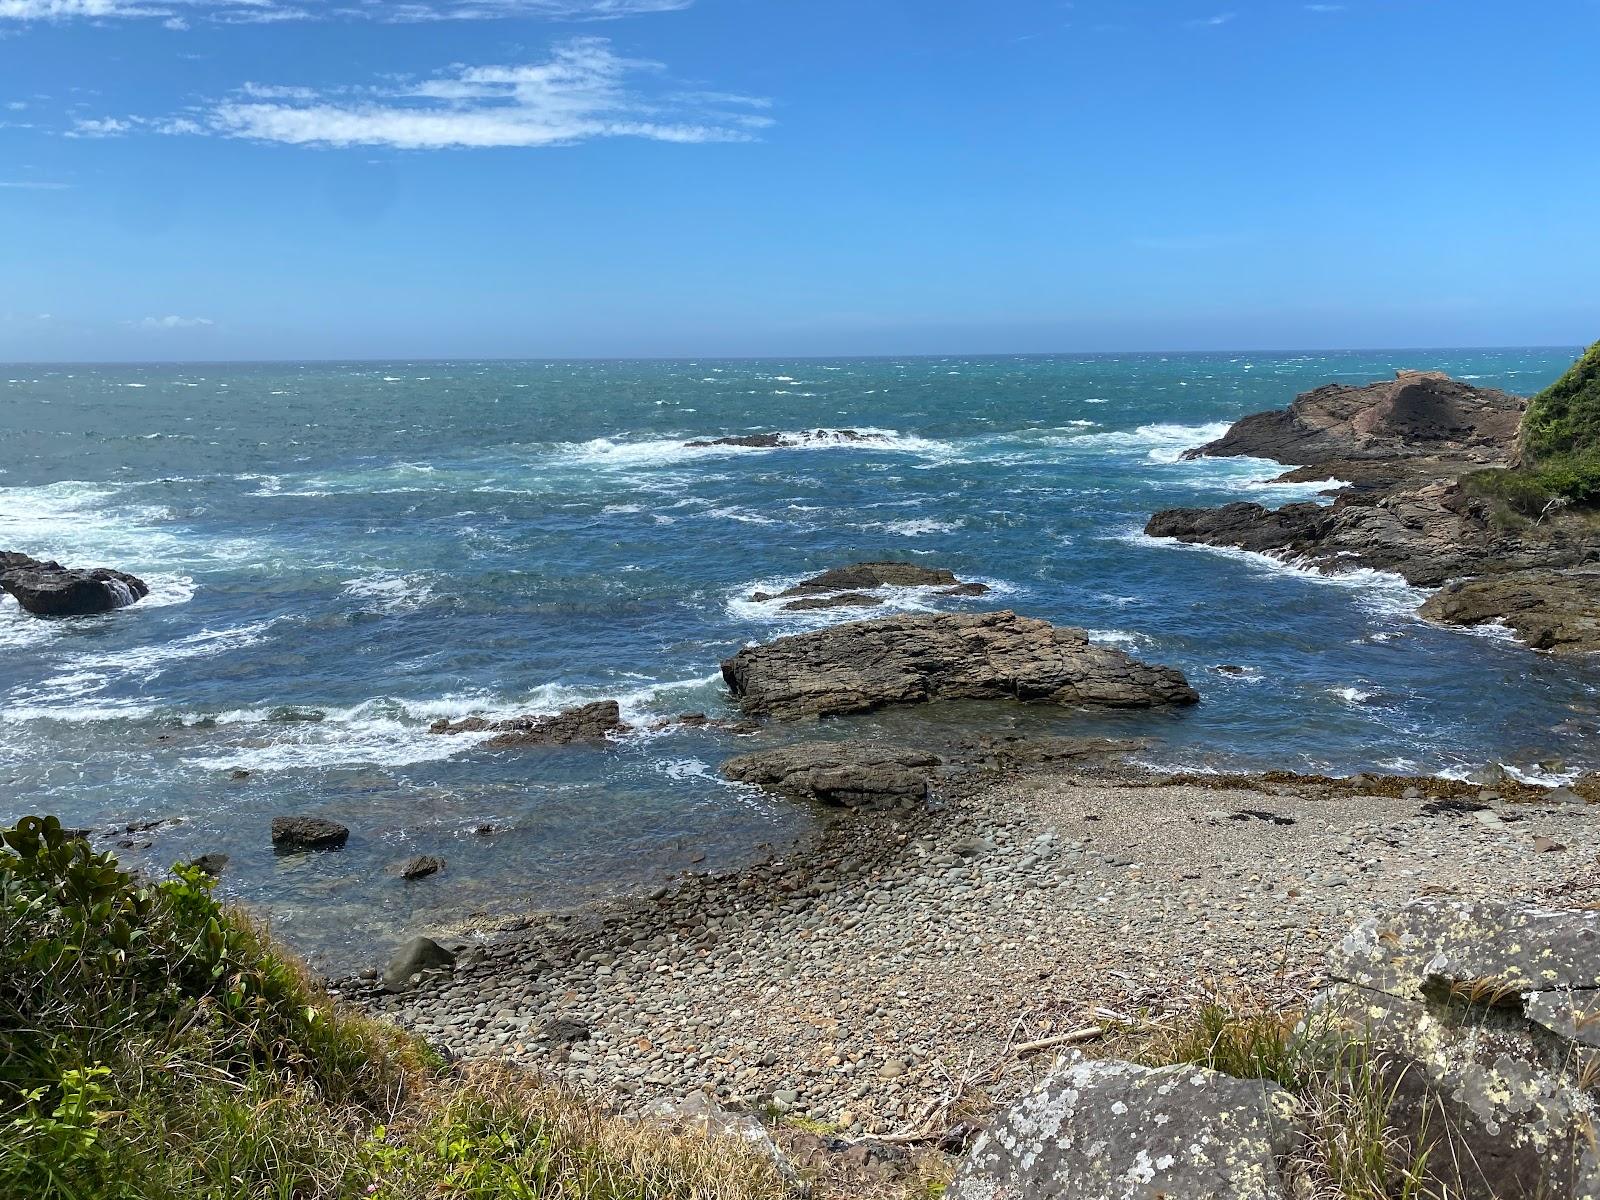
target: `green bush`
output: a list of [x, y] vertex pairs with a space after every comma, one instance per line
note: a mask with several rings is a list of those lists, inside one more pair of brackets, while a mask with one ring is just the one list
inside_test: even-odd
[[1520, 438], [1525, 467], [1540, 468], [1575, 456], [1592, 464], [1600, 454], [1600, 342], [1596, 342], [1559, 380], [1531, 399], [1521, 425]]

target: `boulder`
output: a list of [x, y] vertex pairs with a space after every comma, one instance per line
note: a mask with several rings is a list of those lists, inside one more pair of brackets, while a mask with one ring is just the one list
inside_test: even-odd
[[404, 943], [391, 956], [383, 972], [382, 979], [385, 989], [392, 992], [404, 991], [432, 972], [448, 972], [456, 961], [456, 955], [426, 936], [417, 936]]
[[586, 704], [548, 716], [527, 716], [495, 721], [479, 717], [471, 717], [453, 722], [443, 718], [430, 726], [430, 733], [449, 735], [471, 732], [492, 732], [497, 735], [484, 742], [487, 747], [496, 749], [606, 741], [611, 735], [628, 732], [632, 728], [622, 721], [618, 701], [604, 700]]
[[1201, 1200], [1279, 1200], [1284, 1194], [1277, 1161], [1295, 1147], [1294, 1102], [1284, 1090], [1266, 1081], [1235, 1079], [1195, 1065], [1149, 1068], [1114, 1060], [1089, 1060], [1076, 1053], [1056, 1066], [1040, 1084], [1000, 1116], [973, 1144], [946, 1195], [953, 1200]]
[[745, 713], [789, 719], [865, 711], [884, 706], [947, 699], [1004, 699], [1058, 704], [1134, 708], [1196, 703], [1198, 696], [1178, 670], [1144, 664], [1117, 650], [1093, 645], [1085, 632], [1003, 611], [972, 614], [913, 614], [848, 623], [741, 650], [721, 665], [724, 679]]
[[274, 848], [283, 851], [338, 848], [344, 846], [349, 834], [348, 828], [337, 822], [323, 818], [306, 816], [281, 816], [273, 819], [271, 826], [271, 837]]
[[1423, 1143], [1435, 1143], [1427, 1166], [1438, 1188], [1463, 1200], [1593, 1200], [1600, 1195], [1600, 1150], [1595, 1141], [1595, 1115], [1600, 1103], [1600, 911], [1556, 908], [1511, 901], [1452, 901], [1428, 898], [1359, 924], [1331, 956], [1326, 973], [1335, 982], [1312, 1003], [1307, 1027], [1365, 1042], [1387, 1086], [1395, 1090], [1388, 1120]]
[[1536, 570], [1453, 582], [1429, 598], [1418, 611], [1426, 619], [1452, 625], [1471, 626], [1497, 622], [1513, 630], [1529, 647], [1558, 654], [1586, 654], [1600, 652], [1600, 572], [1589, 570], [1560, 571]]
[[867, 742], [840, 742], [832, 743], [808, 743], [755, 752], [727, 760], [721, 771], [730, 780], [754, 784], [786, 795], [803, 797], [839, 807], [892, 807], [899, 804], [920, 804], [928, 798], [931, 777], [941, 760], [933, 754]]
[[108, 568], [67, 568], [54, 561], [41, 561], [15, 552], [0, 552], [0, 592], [10, 593], [27, 612], [43, 616], [72, 616], [102, 613], [134, 603], [148, 594], [149, 588], [142, 580], [130, 574]]
[[191, 865], [215, 878], [220, 878], [230, 859], [229, 854], [218, 852], [209, 852], [201, 855], [192, 860]]
[[442, 857], [431, 855], [416, 855], [397, 865], [396, 872], [403, 880], [411, 881], [431, 876], [444, 869], [446, 862]]
[[780, 1151], [764, 1124], [756, 1116], [724, 1109], [708, 1092], [698, 1091], [680, 1100], [663, 1098], [652, 1101], [644, 1107], [643, 1113], [646, 1118], [662, 1122], [675, 1129], [709, 1138], [732, 1138], [745, 1143], [759, 1154], [770, 1159], [783, 1177], [797, 1186], [801, 1182], [793, 1166]]
[[960, 583], [954, 573], [946, 569], [901, 562], [867, 562], [828, 570], [800, 582], [779, 595], [785, 596], [881, 587], [926, 587], [953, 586]]

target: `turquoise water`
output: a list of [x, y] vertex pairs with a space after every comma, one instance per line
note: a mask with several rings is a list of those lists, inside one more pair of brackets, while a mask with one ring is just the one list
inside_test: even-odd
[[[732, 863], [793, 833], [807, 814], [716, 779], [719, 760], [749, 746], [713, 730], [674, 730], [599, 749], [496, 753], [426, 732], [436, 717], [550, 711], [586, 698], [619, 697], [632, 719], [725, 709], [716, 664], [739, 646], [849, 615], [785, 614], [747, 598], [829, 565], [888, 557], [944, 565], [996, 588], [980, 601], [896, 596], [897, 608], [1003, 606], [1092, 629], [1098, 639], [1188, 671], [1204, 703], [1180, 715], [1085, 716], [1005, 709], [933, 713], [933, 719], [1150, 736], [1149, 762], [1197, 766], [1455, 772], [1499, 758], [1533, 775], [1596, 765], [1600, 668], [1536, 657], [1499, 637], [1433, 628], [1411, 615], [1420, 597], [1392, 578], [1367, 574], [1327, 580], [1253, 557], [1152, 542], [1138, 533], [1151, 510], [1170, 505], [1313, 498], [1317, 487], [1269, 485], [1275, 467], [1252, 459], [1183, 463], [1178, 455], [1235, 420], [1330, 379], [1364, 383], [1403, 366], [1434, 368], [1527, 394], [1557, 376], [1576, 350], [875, 360], [0, 367], [0, 548], [134, 571], [153, 585], [149, 600], [106, 617], [49, 623], [0, 603], [0, 817], [46, 808], [84, 825], [180, 816], [145, 859], [227, 851], [226, 892], [264, 907], [285, 935], [333, 962], [362, 957], [404, 931], [474, 912], [559, 904], [687, 867]], [[354, 831], [343, 854], [277, 859], [266, 842], [269, 818], [288, 811], [332, 815]], [[686, 439], [760, 430], [792, 431], [796, 445], [778, 450], [686, 449]], [[384, 873], [389, 863], [421, 851], [445, 855], [446, 874], [409, 886]], [[914, 739], [905, 716], [861, 722]], [[872, 435], [865, 444], [814, 434], [844, 427]]]

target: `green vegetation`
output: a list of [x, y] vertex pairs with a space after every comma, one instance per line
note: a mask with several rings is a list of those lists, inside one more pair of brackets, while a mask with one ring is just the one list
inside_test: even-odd
[[1461, 484], [1471, 494], [1486, 497], [1517, 516], [1539, 519], [1566, 505], [1592, 505], [1600, 502], [1600, 342], [1595, 343], [1559, 380], [1531, 399], [1519, 430], [1520, 465], [1514, 468], [1484, 470], [1462, 477]]
[[1293, 1094], [1306, 1135], [1300, 1152], [1285, 1166], [1292, 1194], [1331, 1200], [1412, 1200], [1431, 1195], [1426, 1161], [1435, 1150], [1425, 1128], [1408, 1137], [1391, 1118], [1398, 1082], [1385, 1079], [1368, 1048], [1295, 1013], [1254, 1004], [1232, 1004], [1218, 1001], [1202, 1006], [1191, 1018], [1156, 1035], [1136, 1058], [1148, 1066], [1195, 1064], [1239, 1078], [1270, 1080]]
[[49, 818], [32, 817], [0, 833], [0, 1196], [48, 1200], [323, 1200], [452, 1197], [493, 1200], [781, 1200], [791, 1192], [772, 1161], [743, 1144], [627, 1122], [515, 1071], [448, 1071], [424, 1046], [392, 1027], [354, 1014], [319, 992], [304, 968], [248, 920], [218, 904], [210, 877], [183, 865], [161, 883], [142, 882]]

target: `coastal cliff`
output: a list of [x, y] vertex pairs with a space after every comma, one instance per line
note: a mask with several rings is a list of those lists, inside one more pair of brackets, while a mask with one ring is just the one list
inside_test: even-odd
[[1162, 510], [1151, 517], [1144, 531], [1150, 536], [1270, 554], [1332, 574], [1360, 567], [1393, 572], [1415, 586], [1449, 589], [1423, 605], [1424, 617], [1456, 625], [1504, 624], [1534, 648], [1562, 654], [1600, 651], [1600, 594], [1592, 567], [1600, 560], [1600, 433], [1600, 347], [1599, 343], [1556, 383], [1527, 402], [1435, 373], [1401, 371], [1394, 380], [1360, 387], [1329, 385], [1298, 397], [1287, 409], [1244, 417], [1221, 438], [1188, 453], [1191, 457], [1252, 455], [1294, 465], [1282, 481], [1333, 479], [1345, 484], [1329, 505], [1303, 502], [1272, 509], [1248, 503]]

